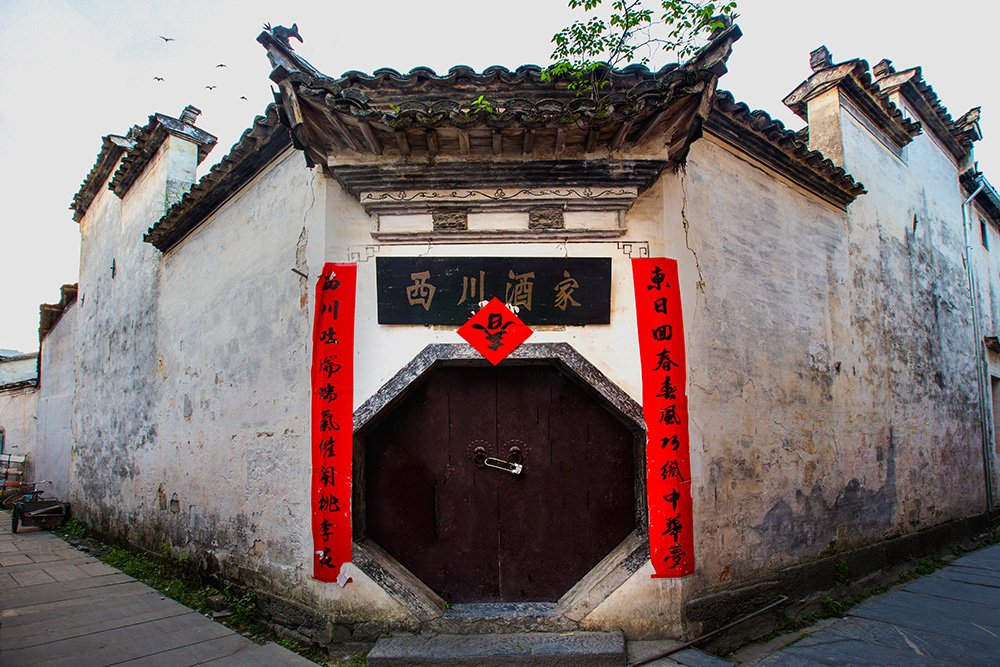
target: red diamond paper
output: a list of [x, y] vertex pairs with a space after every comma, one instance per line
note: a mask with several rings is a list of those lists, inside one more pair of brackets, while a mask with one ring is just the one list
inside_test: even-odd
[[505, 358], [534, 332], [499, 300], [494, 297], [490, 302], [458, 329], [458, 333], [495, 366]]

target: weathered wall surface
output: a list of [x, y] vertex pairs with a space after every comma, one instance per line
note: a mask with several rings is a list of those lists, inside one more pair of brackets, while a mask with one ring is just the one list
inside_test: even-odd
[[47, 493], [61, 499], [68, 498], [70, 493], [69, 478], [71, 451], [73, 445], [72, 422], [75, 383], [76, 319], [77, 303], [66, 308], [57, 324], [42, 341], [41, 352], [41, 362], [42, 374], [37, 407], [38, 433], [34, 453], [35, 478], [50, 480], [53, 484]]
[[0, 362], [0, 386], [10, 384], [16, 383], [36, 378], [37, 374], [37, 355], [33, 354], [22, 355]]
[[611, 324], [539, 328], [529, 342], [569, 343], [638, 403], [641, 397], [630, 253], [677, 259], [679, 266], [687, 343], [697, 572], [685, 580], [651, 580], [648, 562], [582, 621], [586, 628], [623, 629], [632, 638], [682, 634], [682, 601], [759, 581], [783, 567], [967, 515], [983, 506], [969, 302], [962, 278], [961, 202], [954, 167], [936, 144], [919, 136], [900, 161], [848, 114], [839, 110], [834, 127], [847, 170], [870, 189], [845, 214], [708, 136], [694, 145], [685, 171], [664, 174], [627, 213], [628, 233], [620, 240], [468, 243], [376, 243], [368, 214], [335, 180], [305, 168], [297, 151], [284, 155], [162, 259], [140, 236], [159, 216], [177, 163], [160, 155], [122, 203], [104, 191], [82, 222], [84, 238], [78, 320], [72, 482], [96, 522], [134, 542], [153, 547], [163, 541], [261, 590], [315, 606], [335, 622], [410, 622], [409, 612], [356, 567], [347, 566], [354, 582], [345, 588], [312, 580], [309, 419], [314, 285], [290, 269], [317, 276], [324, 261], [358, 261], [355, 408], [365, 402], [429, 343], [462, 343], [453, 326], [381, 326], [377, 324], [375, 256], [595, 256], [612, 258]]
[[682, 580], [652, 580], [647, 565], [585, 619], [589, 628], [623, 628], [630, 637], [648, 637], [682, 633], [681, 601], [701, 596], [713, 589], [759, 580], [767, 570], [815, 555], [837, 534], [837, 524], [859, 519], [838, 506], [838, 496], [856, 474], [840, 468], [847, 460], [838, 448], [849, 410], [834, 403], [848, 394], [833, 385], [837, 375], [838, 345], [849, 323], [837, 297], [846, 272], [845, 214], [807, 195], [708, 137], [694, 144], [685, 171], [667, 175], [629, 211], [629, 231], [651, 236], [651, 254], [679, 260], [688, 357], [691, 459], [697, 565], [695, 576]]
[[[983, 337], [994, 337], [1000, 335], [1000, 231], [990, 221], [989, 215], [974, 204], [968, 208], [968, 226], [971, 263], [978, 294], [979, 314]], [[986, 370], [986, 379], [983, 389], [989, 411], [989, 425], [986, 436], [988, 441], [983, 445], [988, 453], [991, 469], [991, 477], [994, 503], [1000, 498], [1000, 431], [997, 426], [1000, 421], [1000, 353], [984, 347]], [[982, 226], [986, 228], [986, 246], [982, 242]]]
[[967, 294], [963, 291], [960, 199], [954, 165], [922, 136], [909, 146], [905, 165], [844, 111], [844, 153], [847, 170], [870, 190], [851, 206], [849, 216], [803, 195], [709, 140], [699, 142], [692, 151], [682, 186], [692, 250], [698, 258], [703, 285], [684, 306], [693, 320], [688, 330], [693, 478], [699, 565], [689, 593], [698, 594], [760, 580], [779, 567], [954, 519], [984, 508]]
[[[885, 424], [894, 428], [899, 475], [898, 500], [894, 532], [916, 529], [986, 509], [975, 372], [975, 347], [970, 300], [962, 256], [965, 244], [961, 207], [964, 197], [958, 184], [956, 163], [927, 132], [918, 136], [904, 148], [902, 161], [889, 152], [845, 110], [844, 115], [846, 168], [865, 184], [870, 192], [852, 205], [850, 222], [852, 301], [855, 305], [854, 326], [858, 330], [859, 376], [866, 378], [869, 390], [884, 410]], [[904, 103], [900, 103], [906, 113], [914, 114]]]
[[213, 559], [226, 570], [266, 571], [269, 577], [287, 586], [294, 584], [298, 548], [308, 525], [296, 525], [307, 513], [308, 469], [308, 360], [304, 353], [309, 329], [300, 296], [300, 278], [289, 270], [295, 265], [297, 242], [315, 196], [299, 155], [290, 154], [247, 186], [245, 197], [237, 195], [188, 238], [164, 255], [159, 316], [157, 380], [162, 394], [156, 415], [160, 426], [162, 455], [143, 456], [149, 471], [136, 485], [138, 508], [149, 522], [150, 539], [164, 534], [173, 545]]
[[33, 452], [36, 439], [37, 427], [37, 422], [35, 418], [38, 395], [37, 389], [33, 387], [5, 390], [0, 390], [0, 428], [4, 428], [4, 444], [2, 453], [8, 454], [29, 455], [27, 480], [34, 479], [30, 469], [33, 464]]
[[77, 316], [76, 390], [73, 429], [76, 446], [72, 454], [70, 474], [71, 494], [85, 519], [122, 536], [129, 536], [143, 524], [134, 504], [136, 480], [148, 474], [143, 468], [143, 454], [158, 451], [156, 413], [159, 391], [156, 347], [160, 252], [142, 240], [144, 232], [165, 213], [167, 183], [194, 172], [182, 165], [197, 162], [195, 145], [170, 135], [159, 148], [153, 160], [121, 200], [104, 188], [81, 221], [81, 264]]
[[310, 228], [323, 226], [326, 184], [320, 175], [306, 168], [299, 152], [289, 152], [164, 258], [160, 286], [157, 377], [159, 450], [135, 454], [144, 473], [132, 482], [133, 511], [142, 517], [145, 541], [164, 539], [264, 591], [329, 609], [328, 599], [344, 598], [333, 609], [346, 609], [357, 619], [400, 616], [399, 606], [373, 585], [360, 582], [345, 589], [312, 581], [312, 533], [309, 501], [311, 462], [310, 417], [311, 321], [306, 280], [291, 271], [293, 267], [315, 276], [321, 268], [304, 262]]
[[[962, 306], [959, 203], [954, 167], [936, 145], [914, 142], [903, 165], [848, 115], [829, 125], [843, 132], [848, 171], [863, 183], [877, 183], [845, 214], [708, 137], [694, 145], [685, 172], [664, 175], [629, 211], [627, 241], [648, 244], [650, 254], [679, 260], [687, 335], [698, 571], [684, 581], [651, 580], [642, 569], [583, 621], [588, 628], [623, 628], [631, 637], [680, 633], [679, 601], [762, 580], [779, 568], [967, 515], [971, 506], [982, 505], [971, 355], [963, 341], [972, 338]], [[373, 255], [594, 255], [613, 256], [612, 324], [536, 331], [530, 342], [568, 342], [636, 400], [641, 398], [629, 260], [617, 243], [385, 245], [373, 244], [357, 202], [332, 182], [329, 198], [328, 260], [359, 258], [357, 403], [361, 403], [430, 342], [459, 342], [453, 328], [377, 325]]]

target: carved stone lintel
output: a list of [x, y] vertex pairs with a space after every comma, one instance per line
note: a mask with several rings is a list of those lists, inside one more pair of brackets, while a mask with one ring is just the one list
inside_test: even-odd
[[564, 229], [565, 227], [563, 211], [562, 207], [540, 207], [529, 210], [529, 229]]
[[435, 231], [444, 230], [468, 230], [468, 210], [463, 208], [432, 208], [433, 227]]

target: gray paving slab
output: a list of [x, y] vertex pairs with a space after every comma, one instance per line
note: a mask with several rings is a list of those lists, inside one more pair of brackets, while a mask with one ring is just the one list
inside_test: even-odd
[[755, 663], [755, 667], [828, 667], [831, 663], [822, 663], [800, 655], [791, 653], [787, 648]]
[[23, 570], [9, 573], [11, 577], [19, 587], [31, 586], [41, 584], [54, 583], [58, 580], [43, 570], [39, 569], [34, 569], [30, 570]]
[[846, 618], [832, 622], [799, 641], [755, 663], [759, 667], [899, 667], [917, 665], [940, 667], [959, 665], [970, 667], [1000, 667], [1000, 546], [994, 546], [958, 559], [954, 564], [850, 610]]
[[144, 586], [127, 575], [120, 573], [88, 579], [65, 582], [56, 582], [28, 587], [16, 587], [4, 590], [3, 595], [3, 604], [5, 609], [15, 609], [25, 606], [47, 602], [89, 596], [97, 594], [95, 589], [121, 587], [127, 590], [135, 586]]
[[124, 605], [120, 608], [101, 608], [80, 610], [59, 624], [54, 626], [48, 619], [40, 619], [11, 628], [4, 628], [13, 635], [4, 641], [5, 650], [24, 648], [77, 638], [103, 631], [129, 627], [182, 615], [191, 611], [179, 605], [162, 605], [150, 607], [147, 600], [141, 600], [137, 603]]
[[815, 661], [821, 664], [832, 665], [849, 665], [853, 667], [913, 667], [918, 664], [924, 667], [954, 667], [957, 663], [919, 655], [911, 651], [894, 649], [863, 641], [843, 638], [837, 638], [827, 642], [804, 645], [803, 641], [784, 650], [787, 654]]
[[119, 663], [116, 667], [190, 667], [207, 664], [219, 659], [228, 657], [249, 650], [246, 639], [236, 634], [220, 637], [162, 652], [157, 654]]
[[45, 566], [77, 566], [89, 564], [95, 562], [94, 559], [81, 557], [73, 559], [60, 559], [37, 561], [31, 560], [32, 554], [25, 554], [29, 561], [10, 566], [3, 567], [3, 570], [13, 575], [18, 572], [29, 571], [34, 571], [40, 568], [36, 567], [41, 565], [43, 570]]
[[151, 607], [145, 597], [156, 595], [156, 591], [144, 590], [138, 587], [133, 590], [120, 591], [99, 597], [93, 596], [68, 599], [21, 607], [3, 618], [3, 628], [10, 629], [37, 623], [49, 623], [52, 616], [59, 615], [63, 623], [71, 626], [90, 613], [107, 614], [109, 618], [117, 616], [121, 609], [131, 608], [135, 603], [145, 607]]
[[986, 569], [994, 571], [1000, 571], [1000, 557], [994, 554], [989, 554], [981, 552], [977, 552], [958, 559], [953, 563], [956, 565], [981, 569]]
[[26, 554], [18, 552], [11, 553], [6, 553], [0, 554], [0, 567], [6, 568], [16, 565], [29, 564], [29, 565], [33, 564], [30, 558]]
[[959, 638], [863, 619], [848, 618], [833, 624], [822, 632], [802, 641], [800, 645], [820, 643], [827, 637], [836, 637], [854, 639], [902, 651], [912, 652], [916, 656], [952, 661], [958, 656], [963, 656], [963, 664], [976, 665], [996, 665], [1000, 659], [997, 650], [996, 642], [978, 641], [967, 637]]
[[670, 656], [674, 661], [686, 667], [731, 667], [734, 663], [692, 648], [679, 651]]
[[907, 591], [959, 601], [969, 602], [995, 608], [1000, 607], [1000, 588], [985, 586], [964, 582], [946, 580], [934, 577], [924, 577], [909, 584], [905, 587]]
[[973, 623], [991, 628], [995, 631], [1000, 628], [1000, 609], [932, 596], [919, 594], [903, 590], [866, 603], [849, 612], [849, 616], [867, 618], [902, 626], [961, 637], [965, 635]]
[[1000, 588], [1000, 573], [993, 576], [986, 575], [981, 571], [970, 572], [966, 570], [957, 568], [945, 568], [931, 575], [936, 578], [998, 588]]
[[261, 646], [194, 611], [168, 599], [156, 591], [67, 544], [48, 532], [27, 530], [13, 536], [0, 517], [0, 607], [0, 663], [5, 664], [29, 664], [33, 667], [104, 667], [123, 664], [180, 667], [206, 664], [248, 667], [280, 665], [306, 666], [315, 664], [275, 644]]
[[988, 578], [995, 578], [1000, 577], [1000, 572], [995, 571], [995, 570], [963, 565], [952, 565], [937, 571], [953, 571], [966, 573]]
[[[677, 640], [634, 640], [627, 642], [626, 647], [628, 664], [633, 664], [668, 652], [682, 644]], [[647, 667], [677, 667], [680, 663], [676, 662], [669, 657], [654, 660], [646, 664]]]
[[201, 664], [216, 667], [315, 667], [315, 663], [289, 651], [274, 643], [269, 642], [263, 645], [252, 644], [238, 653]]
[[214, 623], [204, 624], [198, 621], [205, 618], [194, 612], [189, 612], [199, 619], [189, 618], [185, 615], [107, 631], [68, 640], [74, 644], [82, 644], [82, 649], [70, 653], [60, 650], [57, 657], [47, 659], [43, 657], [52, 655], [52, 649], [61, 649], [61, 641], [36, 648], [41, 651], [42, 659], [32, 663], [41, 667], [75, 667], [80, 664], [99, 665], [113, 665], [129, 659], [146, 658], [167, 651], [227, 635], [227, 628]]

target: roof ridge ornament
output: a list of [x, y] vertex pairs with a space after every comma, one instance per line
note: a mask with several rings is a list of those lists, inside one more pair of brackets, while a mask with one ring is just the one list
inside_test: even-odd
[[197, 118], [201, 114], [201, 110], [191, 105], [187, 105], [183, 110], [180, 116], [179, 120], [183, 123], [190, 125], [194, 125]]
[[289, 28], [280, 25], [272, 28], [269, 23], [264, 23], [263, 28], [274, 39], [284, 47], [290, 51], [295, 50], [290, 46], [289, 39], [295, 37], [300, 43], [304, 43], [298, 32], [297, 23], [293, 23], [293, 27]]
[[892, 65], [892, 61], [888, 59], [882, 59], [873, 67], [872, 72], [877, 80], [896, 73], [895, 69]]
[[833, 64], [833, 60], [832, 55], [825, 45], [822, 45], [810, 53], [810, 67], [814, 73], [832, 66]]

